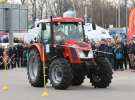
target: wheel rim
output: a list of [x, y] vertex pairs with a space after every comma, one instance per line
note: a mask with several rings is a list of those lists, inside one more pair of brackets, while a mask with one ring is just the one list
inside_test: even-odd
[[92, 78], [94, 82], [100, 82], [101, 80], [100, 76], [96, 74], [92, 74]]
[[38, 74], [38, 60], [36, 55], [32, 55], [29, 62], [29, 70], [30, 78], [34, 81], [36, 78]]
[[52, 70], [51, 77], [52, 75], [52, 80], [57, 84], [59, 84], [61, 82], [63, 75], [61, 68], [59, 66], [55, 66]]

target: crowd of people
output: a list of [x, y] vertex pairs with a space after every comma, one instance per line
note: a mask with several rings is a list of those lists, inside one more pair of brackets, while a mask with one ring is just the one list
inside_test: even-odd
[[110, 63], [111, 63], [112, 67], [115, 71], [117, 70], [121, 70], [121, 71], [129, 69], [127, 68], [134, 69], [135, 69], [135, 41], [133, 40], [132, 40], [127, 43], [125, 42], [124, 44], [120, 39], [116, 38], [118, 39], [103, 39], [100, 41], [92, 43], [94, 45], [92, 45], [95, 52], [96, 57], [97, 56], [100, 56], [108, 58]]
[[[100, 57], [100, 56], [103, 57], [109, 58], [108, 59], [114, 70], [121, 70], [121, 71], [129, 69], [127, 68], [134, 69], [135, 69], [135, 41], [134, 39], [128, 42], [129, 43], [124, 42], [124, 44], [120, 39], [116, 38], [118, 39], [103, 39], [100, 41], [96, 41], [98, 42], [91, 41], [92, 46], [94, 53], [95, 56]], [[28, 65], [27, 64], [28, 52], [27, 53], [29, 45], [24, 43], [20, 43], [20, 44], [9, 46], [6, 48], [0, 46], [0, 68], [3, 68], [5, 64], [9, 68], [13, 68], [17, 66], [19, 67], [24, 66]]]
[[18, 66], [19, 67], [26, 66], [27, 60], [27, 55], [28, 45], [26, 44], [19, 43], [21, 44], [13, 45], [9, 46], [6, 48], [2, 46], [0, 46], [0, 69], [2, 69], [6, 67], [7, 68], [13, 68]]

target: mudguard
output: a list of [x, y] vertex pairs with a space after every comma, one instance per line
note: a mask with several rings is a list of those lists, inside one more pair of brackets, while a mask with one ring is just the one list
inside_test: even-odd
[[[34, 48], [38, 50], [40, 57], [40, 58], [42, 62], [46, 61], [47, 58], [45, 52], [44, 46], [40, 43], [35, 43], [31, 45], [29, 49], [29, 53], [30, 51], [30, 50]], [[44, 55], [44, 59], [43, 57]]]

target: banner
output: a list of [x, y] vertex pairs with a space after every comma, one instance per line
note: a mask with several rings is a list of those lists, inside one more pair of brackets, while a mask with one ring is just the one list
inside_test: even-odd
[[135, 35], [135, 8], [131, 10], [129, 16], [129, 21], [128, 34], [128, 41], [130, 41]]

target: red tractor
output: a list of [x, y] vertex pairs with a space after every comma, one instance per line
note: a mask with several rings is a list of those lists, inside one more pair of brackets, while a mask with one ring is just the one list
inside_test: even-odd
[[[83, 25], [83, 20], [79, 18], [66, 18], [60, 17], [58, 18], [52, 18], [39, 21], [36, 25], [36, 26], [39, 31], [39, 35], [35, 43], [32, 44], [29, 49], [28, 64], [28, 78], [31, 85], [35, 87], [42, 87], [44, 84], [43, 79], [44, 81], [43, 68], [43, 62], [44, 62], [46, 66], [45, 73], [46, 71], [46, 75], [45, 77], [47, 83], [48, 78], [55, 89], [66, 89], [70, 86], [72, 85], [77, 86], [82, 84], [86, 75], [90, 80], [90, 81], [95, 88], [104, 88], [108, 87], [111, 82], [112, 78], [112, 69], [110, 64], [107, 58], [103, 57], [95, 57], [93, 56], [93, 52], [90, 44], [86, 42]], [[45, 56], [43, 59], [43, 54], [45, 54]]]

